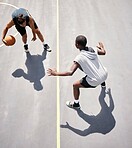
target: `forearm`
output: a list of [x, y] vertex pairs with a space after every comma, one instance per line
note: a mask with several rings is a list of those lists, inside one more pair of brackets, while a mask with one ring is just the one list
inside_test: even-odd
[[54, 69], [49, 68], [48, 71], [49, 76], [53, 75], [54, 76], [72, 76], [79, 66], [76, 62], [74, 62], [69, 71], [63, 72], [58, 72]]
[[34, 25], [34, 21], [32, 17], [30, 17], [29, 20], [29, 24], [32, 31], [33, 37], [36, 37], [35, 29]]
[[32, 29], [33, 38], [34, 37], [36, 37], [35, 29]]
[[57, 76], [71, 76], [72, 74], [73, 73], [69, 71], [63, 72], [59, 72], [55, 71], [57, 72], [52, 72], [52, 75]]
[[2, 41], [4, 39], [8, 31], [8, 30], [7, 26], [3, 31], [2, 36]]

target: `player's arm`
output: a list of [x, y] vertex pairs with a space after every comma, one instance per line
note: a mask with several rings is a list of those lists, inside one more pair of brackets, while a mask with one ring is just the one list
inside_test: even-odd
[[57, 72], [56, 70], [52, 69], [49, 68], [48, 71], [48, 75], [51, 76], [72, 76], [77, 69], [78, 67], [79, 69], [79, 64], [76, 62], [74, 62], [71, 67], [69, 71], [63, 72]]
[[106, 51], [102, 42], [99, 42], [99, 45], [95, 46], [98, 48], [97, 51], [99, 55], [105, 55], [106, 53]]
[[34, 24], [34, 21], [32, 17], [29, 17], [29, 25], [32, 31], [33, 35], [33, 36], [32, 40], [35, 41], [36, 40], [36, 36]]
[[5, 37], [8, 31], [8, 29], [12, 27], [13, 25], [14, 27], [14, 21], [12, 19], [6, 26], [3, 31], [2, 36], [2, 42]]

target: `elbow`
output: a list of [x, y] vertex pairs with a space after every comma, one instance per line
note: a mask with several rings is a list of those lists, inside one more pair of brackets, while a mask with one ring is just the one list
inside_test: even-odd
[[69, 76], [72, 76], [73, 74], [74, 73], [69, 73]]
[[72, 76], [73, 74], [73, 72], [68, 72], [68, 76]]
[[6, 26], [4, 30], [7, 31], [8, 31], [9, 28]]

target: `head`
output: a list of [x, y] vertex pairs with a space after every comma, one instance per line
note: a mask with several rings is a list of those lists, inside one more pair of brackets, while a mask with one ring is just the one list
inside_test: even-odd
[[77, 35], [75, 42], [75, 46], [80, 49], [80, 50], [85, 48], [87, 43], [87, 40], [85, 36], [81, 35], [79, 35], [78, 37]]
[[24, 23], [26, 19], [24, 15], [23, 14], [19, 14], [17, 18], [17, 20], [19, 24], [23, 24]]

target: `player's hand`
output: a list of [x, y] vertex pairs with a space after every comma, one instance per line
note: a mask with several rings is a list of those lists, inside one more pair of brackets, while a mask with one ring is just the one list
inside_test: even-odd
[[69, 128], [70, 126], [68, 122], [67, 121], [65, 125], [60, 125], [61, 128]]
[[6, 39], [2, 39], [2, 41], [7, 47], [7, 42], [4, 40]]
[[104, 49], [104, 46], [102, 42], [97, 43], [100, 45], [95, 46], [100, 49]]
[[97, 50], [99, 55], [105, 55], [106, 53], [106, 51], [102, 42], [97, 43], [100, 44], [95, 47], [99, 48]]
[[35, 41], [36, 40], [36, 36], [35, 35], [32, 39], [32, 41]]
[[48, 76], [56, 76], [57, 72], [57, 70], [55, 69], [50, 69], [50, 68], [47, 70]]

